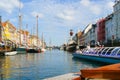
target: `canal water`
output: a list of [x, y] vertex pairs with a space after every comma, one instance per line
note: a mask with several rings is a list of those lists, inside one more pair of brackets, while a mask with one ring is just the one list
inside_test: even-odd
[[55, 76], [64, 74], [72, 72], [77, 72], [81, 69], [86, 68], [90, 68], [97, 67], [105, 65], [105, 64], [100, 63], [96, 62], [87, 61], [75, 58], [74, 59], [71, 53], [70, 53], [58, 50], [53, 50], [51, 51], [47, 51], [44, 53], [34, 53], [22, 54], [18, 54], [14, 56], [1, 56], [0, 59], [0, 80], [41, 80], [46, 78], [53, 77]]

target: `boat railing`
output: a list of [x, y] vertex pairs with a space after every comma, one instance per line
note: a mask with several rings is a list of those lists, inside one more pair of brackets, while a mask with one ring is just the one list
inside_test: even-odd
[[112, 49], [111, 56], [115, 56], [116, 54], [120, 49], [119, 47], [116, 47], [113, 51]]
[[105, 56], [111, 56], [112, 49], [113, 50], [116, 48], [112, 47], [111, 47], [106, 51]]
[[107, 47], [102, 50], [101, 51], [100, 56], [115, 57], [120, 57], [120, 47]]
[[93, 56], [91, 55], [97, 56], [106, 57], [119, 58], [120, 58], [120, 47], [103, 47], [105, 48], [101, 47], [103, 48], [99, 47], [101, 48], [92, 48], [88, 49], [86, 48], [81, 51], [82, 52], [77, 52], [82, 54], [85, 55], [90, 55]]
[[93, 53], [93, 54], [97, 54], [97, 52], [99, 49], [100, 48], [94, 48]]
[[110, 48], [106, 47], [101, 51], [102, 52], [98, 55], [103, 56], [104, 56], [106, 52], [106, 51]]
[[97, 55], [99, 55], [102, 51], [104, 48], [99, 48], [97, 52]]
[[120, 50], [119, 50], [116, 55], [116, 56], [120, 57]]

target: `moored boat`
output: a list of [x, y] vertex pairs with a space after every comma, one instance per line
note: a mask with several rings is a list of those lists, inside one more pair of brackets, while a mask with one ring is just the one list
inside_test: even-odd
[[45, 52], [46, 50], [47, 49], [43, 48], [42, 47], [41, 52]]
[[4, 55], [11, 56], [17, 54], [17, 51], [13, 51], [9, 52], [5, 52]]
[[29, 53], [40, 53], [41, 51], [41, 49], [39, 48], [28, 48], [27, 51]]
[[75, 57], [79, 58], [92, 60], [97, 61], [108, 63], [119, 63], [120, 61], [120, 47], [107, 47], [103, 48], [97, 48], [85, 49], [81, 51], [75, 51], [77, 52], [73, 53], [73, 57]]
[[120, 63], [116, 64], [108, 65], [96, 68], [89, 68], [81, 69], [80, 72], [76, 73], [79, 75], [80, 75], [80, 76], [73, 79], [71, 80], [90, 80], [88, 79], [92, 80], [90, 79], [95, 80], [120, 80], [120, 76], [119, 78], [120, 73], [120, 69], [119, 66], [120, 68]]
[[17, 53], [27, 53], [27, 48], [25, 47], [20, 47], [16, 48]]
[[75, 41], [74, 40], [70, 40], [68, 43], [67, 47], [66, 45], [66, 50], [70, 52], [72, 52], [76, 51], [76, 47], [77, 45]]

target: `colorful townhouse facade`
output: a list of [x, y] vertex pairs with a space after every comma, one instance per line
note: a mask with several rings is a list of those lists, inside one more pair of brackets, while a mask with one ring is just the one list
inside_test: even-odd
[[30, 31], [24, 30], [17, 30], [15, 26], [9, 21], [4, 21], [6, 22], [1, 22], [1, 39], [3, 40], [0, 40], [7, 44], [9, 43], [7, 42], [10, 42], [16, 44], [17, 46], [21, 45], [28, 46], [26, 47], [31, 46], [41, 46], [42, 44], [41, 40], [39, 39], [34, 35], [31, 36], [29, 32]]
[[113, 13], [109, 15], [106, 17], [105, 28], [105, 32], [106, 30], [105, 35], [106, 35], [105, 39], [105, 43], [109, 43], [110, 44], [112, 40], [116, 39], [115, 38], [116, 32], [116, 30], [114, 26], [114, 22], [112, 21], [114, 21], [113, 17], [114, 17]]
[[17, 42], [20, 46], [21, 45], [27, 46], [29, 42], [29, 35], [30, 35], [28, 31], [24, 30], [18, 30], [17, 33], [18, 37], [17, 35], [18, 39], [17, 37]]
[[5, 41], [10, 41], [16, 44], [16, 41], [17, 35], [15, 26], [10, 23], [10, 21], [6, 21], [2, 23], [2, 40]]
[[113, 25], [115, 29], [115, 33], [114, 38], [115, 42], [119, 44], [120, 46], [119, 42], [120, 44], [120, 0], [116, 0], [114, 5], [113, 8], [113, 16], [114, 14], [113, 19]]
[[105, 23], [106, 19], [104, 18], [101, 19], [97, 21], [97, 41], [99, 41], [102, 45], [105, 41], [105, 30], [106, 32], [105, 27]]
[[40, 45], [40, 43], [37, 36], [33, 35], [30, 35], [29, 38], [30, 43], [30, 47], [35, 47]]

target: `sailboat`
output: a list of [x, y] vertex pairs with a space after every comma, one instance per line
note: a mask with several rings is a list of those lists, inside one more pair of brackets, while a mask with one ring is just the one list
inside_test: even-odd
[[42, 39], [41, 40], [42, 44], [41, 48], [41, 52], [45, 52], [46, 51], [45, 46], [45, 45], [43, 37], [43, 33], [42, 35]]
[[[27, 46], [22, 44], [21, 43], [21, 37], [22, 29], [21, 31], [22, 23], [22, 16], [20, 12], [20, 7], [19, 8], [19, 43], [17, 48], [16, 49], [17, 53], [27, 53]], [[21, 6], [20, 4], [19, 2], [19, 6]]]
[[[30, 53], [40, 53], [41, 51], [41, 50], [38, 46], [38, 39], [39, 41], [38, 32], [38, 15], [36, 16], [37, 20], [37, 24], [36, 28], [37, 26], [36, 30], [37, 34], [36, 40], [37, 38], [37, 46], [33, 46], [27, 49], [27, 52]], [[33, 45], [34, 45], [34, 44], [33, 43]]]
[[27, 53], [27, 46], [22, 44], [21, 43], [21, 32], [22, 34], [21, 25], [21, 17], [23, 16], [19, 15], [19, 44], [17, 48], [16, 49], [17, 53]]

